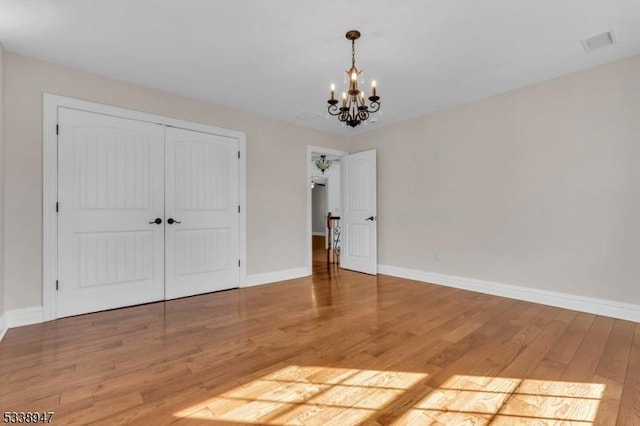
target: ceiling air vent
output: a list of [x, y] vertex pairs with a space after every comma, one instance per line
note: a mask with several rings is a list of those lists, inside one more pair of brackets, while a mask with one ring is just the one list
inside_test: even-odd
[[603, 32], [585, 39], [581, 40], [581, 42], [586, 53], [589, 53], [593, 51], [613, 44], [617, 42], [617, 40], [614, 30]]

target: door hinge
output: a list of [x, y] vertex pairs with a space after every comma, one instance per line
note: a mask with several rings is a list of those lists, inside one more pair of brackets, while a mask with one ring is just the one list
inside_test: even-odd
[[238, 260], [238, 267], [242, 266], [241, 265], [241, 260]]
[[241, 207], [242, 206], [238, 205], [238, 213], [242, 212], [241, 211]]
[[241, 154], [239, 150], [238, 152], [238, 159], [242, 158], [241, 157]]
[[56, 291], [60, 290], [59, 289], [59, 282], [60, 281], [56, 280]]
[[56, 202], [56, 212], [59, 212], [59, 202]]
[[56, 124], [56, 135], [59, 135], [59, 126], [60, 125]]

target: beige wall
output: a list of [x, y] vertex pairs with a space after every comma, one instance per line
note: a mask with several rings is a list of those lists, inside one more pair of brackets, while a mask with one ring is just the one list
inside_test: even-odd
[[[640, 250], [640, 56], [632, 58], [557, 79], [355, 137], [349, 143], [350, 151], [378, 148], [379, 260], [382, 264], [639, 304]], [[437, 250], [441, 252], [441, 261], [435, 259]]]
[[[635, 254], [640, 253], [640, 91], [640, 57], [636, 57], [347, 139], [225, 108], [8, 53], [4, 55], [5, 137], [5, 274], [6, 310], [41, 305], [42, 223], [42, 93], [53, 93], [247, 132], [248, 240], [248, 274], [256, 274], [302, 267], [307, 264], [306, 144], [355, 151], [376, 147], [379, 153], [379, 262], [383, 264], [640, 304], [636, 283], [640, 268]], [[441, 261], [435, 261], [435, 252], [441, 252]]]
[[51, 93], [247, 132], [248, 247], [248, 275], [304, 267], [307, 263], [307, 227], [306, 205], [308, 185], [306, 174], [306, 145], [340, 148], [341, 137], [182, 97], [117, 81], [9, 53], [5, 55], [6, 142], [6, 239], [6, 309], [14, 309], [42, 305], [42, 93]]

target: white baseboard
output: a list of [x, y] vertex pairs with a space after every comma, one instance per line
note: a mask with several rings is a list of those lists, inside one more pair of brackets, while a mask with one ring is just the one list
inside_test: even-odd
[[37, 306], [35, 307], [31, 307], [7, 311], [6, 314], [7, 320], [7, 324], [8, 328], [10, 328], [39, 323], [43, 322], [43, 306]]
[[[7, 331], [5, 329], [44, 322], [43, 306], [39, 306], [7, 311], [0, 319], [0, 335]], [[292, 269], [272, 272], [260, 274], [248, 275], [245, 284], [239, 287], [248, 287], [282, 281], [299, 278], [311, 275], [310, 268], [306, 267]], [[2, 325], [4, 320], [5, 327]]]
[[326, 236], [326, 232], [312, 232], [312, 235], [315, 236]]
[[640, 305], [576, 295], [552, 291], [493, 282], [469, 278], [409, 269], [385, 265], [378, 265], [378, 273], [445, 286], [537, 303], [599, 315], [621, 319], [640, 323]]
[[0, 317], [0, 340], [1, 342], [8, 329], [7, 322], [7, 318], [6, 313], [3, 313]]
[[304, 277], [311, 275], [311, 271], [309, 267], [302, 267], [293, 269], [272, 272], [259, 274], [248, 275], [244, 285], [240, 287], [248, 287], [282, 281]]

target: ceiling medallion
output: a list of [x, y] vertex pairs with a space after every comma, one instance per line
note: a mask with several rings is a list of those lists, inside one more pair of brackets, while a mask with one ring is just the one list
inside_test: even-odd
[[369, 105], [366, 104], [364, 91], [359, 89], [359, 77], [362, 72], [357, 69], [355, 65], [355, 40], [359, 39], [361, 35], [359, 31], [355, 30], [351, 30], [346, 33], [346, 38], [352, 42], [352, 65], [350, 69], [346, 71], [348, 84], [348, 91], [342, 93], [342, 106], [338, 106], [339, 101], [335, 99], [335, 85], [331, 84], [331, 96], [328, 101], [328, 113], [333, 116], [337, 116], [339, 120], [349, 126], [354, 128], [363, 122], [366, 124], [370, 114], [378, 111], [380, 107], [380, 98], [377, 94], [377, 89], [375, 79], [371, 84], [371, 96], [368, 97]]

